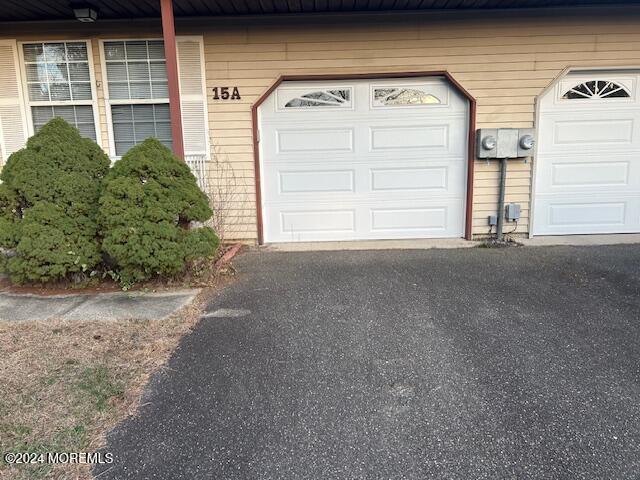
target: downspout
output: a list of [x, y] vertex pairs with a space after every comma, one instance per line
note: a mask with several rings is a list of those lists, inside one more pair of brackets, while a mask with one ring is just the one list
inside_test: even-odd
[[178, 158], [184, 160], [184, 147], [181, 112], [176, 41], [173, 8], [173, 0], [160, 0], [163, 38], [165, 51], [168, 86], [173, 151]]

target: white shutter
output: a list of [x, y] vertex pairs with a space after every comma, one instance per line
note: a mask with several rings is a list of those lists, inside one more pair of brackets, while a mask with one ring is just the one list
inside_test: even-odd
[[28, 134], [22, 91], [18, 58], [17, 43], [13, 40], [0, 40], [0, 156], [5, 160], [14, 152], [22, 148], [25, 144]]
[[179, 74], [183, 135], [184, 142], [185, 156], [196, 155], [209, 155], [208, 142], [208, 118], [206, 100], [206, 91], [204, 69], [204, 51], [202, 37], [177, 37], [177, 50]]

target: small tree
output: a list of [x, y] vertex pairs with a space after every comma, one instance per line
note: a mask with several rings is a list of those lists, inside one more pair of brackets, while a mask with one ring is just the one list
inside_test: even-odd
[[173, 275], [184, 270], [186, 263], [197, 258], [212, 255], [218, 246], [219, 239], [211, 228], [205, 227], [189, 229], [191, 222], [204, 222], [213, 216], [206, 195], [198, 188], [196, 180], [185, 163], [176, 158], [169, 149], [155, 139], [148, 139], [127, 152], [113, 167], [106, 179], [104, 191], [100, 201], [99, 221], [103, 238], [103, 250], [115, 261], [121, 281], [125, 285], [148, 279], [156, 275]]
[[11, 252], [6, 264], [6, 269], [15, 283], [29, 281], [44, 282], [68, 277], [93, 269], [101, 260], [100, 246], [97, 237], [97, 205], [102, 185], [102, 180], [109, 168], [109, 159], [98, 145], [90, 139], [82, 138], [77, 130], [60, 118], [54, 118], [27, 141], [26, 147], [16, 152], [9, 157], [0, 177], [3, 182], [0, 186], [0, 247]]

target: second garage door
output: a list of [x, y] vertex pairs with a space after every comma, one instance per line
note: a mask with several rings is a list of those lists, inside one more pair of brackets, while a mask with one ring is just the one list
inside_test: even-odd
[[463, 236], [467, 155], [468, 101], [443, 79], [431, 78], [364, 80], [340, 82], [284, 82], [259, 108], [259, 133], [264, 241], [271, 242], [447, 237]]
[[640, 232], [640, 98], [637, 87], [640, 75], [610, 71], [572, 73], [565, 77], [545, 93], [538, 104], [540, 108], [536, 162], [533, 235], [548, 235]]

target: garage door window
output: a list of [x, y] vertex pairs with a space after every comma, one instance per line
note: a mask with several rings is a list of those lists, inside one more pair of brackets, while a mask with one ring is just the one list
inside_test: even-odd
[[581, 83], [573, 87], [564, 94], [562, 98], [567, 100], [582, 99], [595, 99], [618, 98], [629, 98], [630, 96], [629, 92], [622, 86], [614, 82], [605, 80], [594, 80]]
[[330, 89], [328, 90], [318, 90], [302, 94], [291, 99], [285, 104], [285, 108], [294, 108], [333, 107], [351, 107], [351, 89]]
[[414, 88], [398, 87], [383, 87], [379, 88], [374, 88], [373, 100], [374, 106], [405, 106], [441, 104], [440, 99], [427, 91]]

